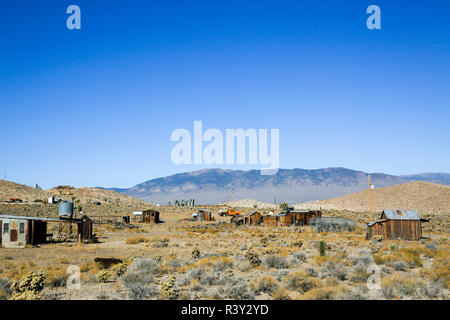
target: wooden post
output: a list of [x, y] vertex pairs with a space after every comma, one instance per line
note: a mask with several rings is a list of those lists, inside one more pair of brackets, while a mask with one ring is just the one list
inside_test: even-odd
[[370, 221], [373, 222], [372, 204], [371, 189], [371, 176], [369, 173], [368, 177], [369, 185], [369, 195], [370, 211]]

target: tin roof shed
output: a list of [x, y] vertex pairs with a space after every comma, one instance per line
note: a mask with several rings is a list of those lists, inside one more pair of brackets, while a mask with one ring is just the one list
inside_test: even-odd
[[394, 220], [420, 220], [419, 216], [417, 212], [412, 210], [383, 210], [381, 214], [381, 219]]

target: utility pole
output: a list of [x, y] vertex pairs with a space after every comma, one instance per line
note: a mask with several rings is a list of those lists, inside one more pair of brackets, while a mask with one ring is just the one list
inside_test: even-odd
[[373, 222], [372, 203], [371, 188], [372, 190], [371, 180], [371, 176], [369, 173], [368, 177], [369, 187], [369, 195], [370, 211], [370, 221]]

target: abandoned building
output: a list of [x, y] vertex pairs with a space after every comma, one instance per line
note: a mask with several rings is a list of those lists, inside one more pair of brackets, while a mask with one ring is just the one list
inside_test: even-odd
[[290, 211], [291, 214], [293, 219], [293, 224], [297, 226], [309, 225], [308, 224], [309, 220], [313, 218], [319, 218], [323, 215], [321, 211]]
[[35, 245], [46, 243], [51, 234], [47, 234], [47, 222], [53, 222], [63, 224], [77, 224], [77, 239], [80, 241], [92, 239], [92, 223], [91, 219], [84, 215], [81, 219], [68, 219], [70, 220], [33, 217], [0, 215], [0, 245], [5, 248], [23, 248], [26, 244]]
[[293, 217], [291, 213], [292, 212], [287, 211], [286, 212], [282, 212], [277, 215], [278, 218], [276, 226], [289, 226], [293, 224]]
[[201, 210], [198, 210], [197, 219], [200, 221], [213, 221], [212, 215], [211, 212], [203, 210], [199, 209]]
[[142, 222], [145, 223], [158, 223], [160, 222], [159, 215], [160, 213], [157, 211], [149, 209], [151, 210], [142, 211]]
[[267, 215], [263, 216], [263, 225], [266, 226], [273, 226], [273, 227], [277, 226], [278, 218], [278, 216], [276, 215]]
[[244, 224], [247, 225], [259, 225], [262, 221], [262, 214], [256, 211], [251, 212], [251, 213], [244, 217]]
[[421, 219], [416, 211], [408, 210], [383, 210], [380, 219], [367, 224], [367, 230], [366, 239], [370, 239], [375, 236], [381, 236], [385, 239], [390, 240], [400, 239], [405, 240], [419, 240], [422, 236], [422, 222], [428, 222], [429, 220], [425, 219]]

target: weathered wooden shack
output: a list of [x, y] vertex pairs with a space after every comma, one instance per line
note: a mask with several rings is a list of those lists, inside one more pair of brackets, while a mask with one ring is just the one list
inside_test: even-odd
[[261, 223], [263, 219], [262, 218], [262, 214], [256, 211], [251, 212], [251, 213], [244, 217], [244, 224], [249, 225], [257, 225]]
[[293, 217], [293, 222], [296, 226], [300, 226], [307, 225], [310, 219], [315, 218], [319, 218], [323, 215], [321, 211], [290, 211]]
[[385, 239], [390, 240], [400, 239], [405, 240], [419, 240], [422, 236], [422, 231], [421, 222], [427, 222], [427, 219], [420, 219], [418, 213], [412, 210], [384, 210], [381, 214], [380, 219], [367, 224], [367, 230], [366, 239], [370, 239], [375, 236], [381, 236]]
[[212, 221], [212, 213], [210, 211], [206, 211], [201, 209], [199, 211], [198, 209], [197, 219], [201, 221]]
[[277, 226], [278, 218], [278, 216], [276, 215], [266, 215], [262, 217], [262, 221], [264, 226], [273, 226], [273, 227]]
[[289, 226], [293, 224], [293, 216], [290, 211], [285, 211], [287, 212], [283, 212], [277, 215], [278, 219], [277, 222], [277, 226]]
[[159, 217], [159, 212], [154, 210], [149, 209], [151, 210], [142, 211], [142, 222], [145, 223], [158, 223], [160, 222]]

